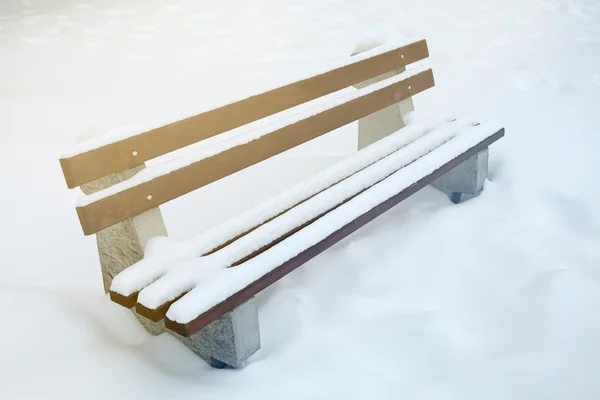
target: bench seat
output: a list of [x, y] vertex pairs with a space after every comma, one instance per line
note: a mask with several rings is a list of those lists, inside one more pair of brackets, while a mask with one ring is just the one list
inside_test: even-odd
[[397, 132], [363, 149], [305, 182], [223, 224], [180, 243], [167, 242], [166, 237], [146, 258], [117, 275], [111, 285], [111, 299], [127, 307], [135, 306], [138, 313], [155, 321], [165, 318], [166, 328], [184, 336], [190, 336], [213, 321], [236, 308], [268, 286], [385, 211], [469, 158], [484, 150], [503, 135], [502, 126], [492, 122], [478, 123], [474, 120], [437, 117], [426, 122], [411, 124]]

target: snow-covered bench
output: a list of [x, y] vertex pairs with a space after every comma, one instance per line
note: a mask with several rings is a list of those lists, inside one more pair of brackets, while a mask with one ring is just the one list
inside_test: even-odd
[[[498, 124], [442, 116], [406, 122], [413, 107], [411, 97], [435, 85], [432, 70], [419, 66], [406, 70], [406, 66], [429, 57], [425, 40], [414, 40], [394, 45], [383, 45], [357, 53], [341, 64], [280, 87], [178, 121], [144, 130], [110, 135], [82, 143], [60, 160], [69, 188], [80, 186], [85, 194], [76, 208], [85, 235], [96, 234], [105, 288], [113, 301], [132, 309], [151, 334], [169, 331], [214, 366], [239, 366], [260, 347], [257, 311], [253, 296], [430, 183], [448, 194], [455, 203], [480, 194], [487, 175], [487, 147], [505, 134]], [[359, 124], [359, 151], [318, 174], [238, 216], [180, 243], [169, 240], [158, 206], [357, 120]], [[332, 93], [328, 101], [288, 116], [223, 142], [197, 154], [189, 154], [146, 169], [144, 162]]]

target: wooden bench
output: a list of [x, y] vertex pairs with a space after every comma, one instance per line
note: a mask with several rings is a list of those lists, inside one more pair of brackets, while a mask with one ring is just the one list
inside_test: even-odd
[[[426, 41], [418, 39], [392, 45], [383, 45], [355, 54], [343, 63], [291, 83], [163, 126], [116, 137], [107, 136], [81, 143], [60, 160], [68, 188], [81, 187], [85, 195], [75, 208], [85, 235], [96, 234], [105, 288], [113, 301], [131, 309], [153, 335], [169, 331], [214, 366], [239, 366], [260, 347], [256, 306], [252, 299], [256, 294], [429, 184], [447, 193], [455, 203], [480, 194], [487, 174], [487, 147], [504, 135], [504, 128], [494, 123], [440, 116], [407, 124], [407, 114], [413, 111], [412, 96], [434, 86], [432, 70], [419, 66], [406, 71], [406, 66], [429, 57]], [[230, 220], [182, 242], [170, 242], [158, 206], [323, 135], [358, 120], [358, 151], [305, 181]], [[147, 161], [272, 115], [274, 122], [224, 142], [199, 155], [186, 155], [145, 169]], [[332, 97], [312, 108], [279, 119], [275, 114], [328, 95]], [[154, 250], [144, 258], [144, 248], [151, 238]]]

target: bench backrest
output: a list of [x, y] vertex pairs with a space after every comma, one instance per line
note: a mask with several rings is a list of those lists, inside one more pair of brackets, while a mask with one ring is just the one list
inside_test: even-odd
[[83, 143], [60, 161], [68, 187], [73, 188], [129, 170], [133, 177], [88, 195], [79, 202], [77, 211], [84, 233], [89, 235], [139, 215], [169, 201], [320, 136], [406, 99], [434, 85], [432, 70], [426, 69], [403, 73], [338, 97], [326, 104], [231, 140], [211, 154], [201, 156], [176, 159], [137, 173], [147, 161], [293, 107], [352, 86], [380, 77], [386, 73], [402, 71], [407, 65], [429, 57], [425, 39], [395, 46], [385, 46], [351, 57], [346, 63], [297, 81], [173, 123], [111, 141]]

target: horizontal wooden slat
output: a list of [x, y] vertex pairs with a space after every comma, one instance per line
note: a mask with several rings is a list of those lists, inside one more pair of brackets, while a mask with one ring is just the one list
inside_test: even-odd
[[62, 158], [60, 162], [68, 187], [73, 188], [98, 178], [133, 168], [149, 160], [219, 134], [353, 85], [393, 70], [399, 69], [429, 56], [426, 41], [422, 40], [417, 42], [364, 59], [352, 62], [342, 67], [259, 94], [174, 123], [170, 124], [70, 157]]
[[160, 306], [155, 309], [150, 309], [139, 303], [135, 303], [135, 308], [137, 313], [149, 319], [154, 322], [157, 322], [165, 318], [167, 312], [170, 306], [184, 295], [184, 293], [172, 300]]
[[132, 295], [126, 296], [123, 295], [117, 292], [110, 291], [110, 297], [112, 301], [123, 306], [127, 308], [133, 308], [136, 304], [137, 300], [138, 292], [133, 293]]
[[232, 148], [179, 169], [83, 206], [76, 208], [84, 233], [89, 235], [127, 219], [131, 218], [176, 198], [306, 142], [421, 92], [435, 85], [432, 70], [427, 70], [408, 78], [373, 91], [349, 101], [323, 111], [249, 142]]
[[209, 324], [247, 301], [264, 289], [346, 237], [376, 218], [444, 174], [489, 146], [504, 135], [504, 128], [497, 132], [470, 149], [443, 165], [439, 168], [410, 186], [402, 190], [397, 194], [336, 231], [323, 240], [284, 263], [248, 286], [236, 293], [187, 324], [181, 324], [166, 318], [165, 325], [168, 329], [181, 335], [188, 337]]

